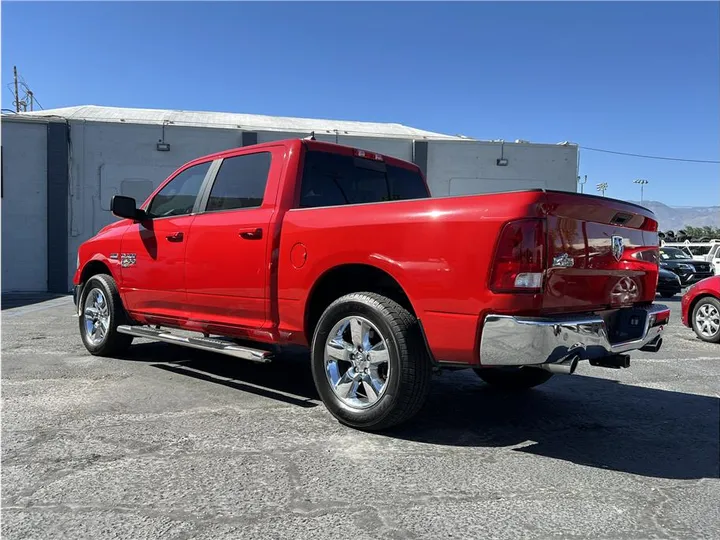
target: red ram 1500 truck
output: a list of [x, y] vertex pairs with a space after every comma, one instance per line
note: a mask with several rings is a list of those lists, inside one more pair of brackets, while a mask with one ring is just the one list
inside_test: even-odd
[[324, 404], [339, 421], [359, 429], [380, 430], [407, 420], [417, 412], [425, 400], [433, 370], [440, 368], [472, 368], [487, 383], [509, 389], [529, 388], [545, 382], [556, 373], [572, 373], [580, 359], [604, 367], [628, 367], [630, 350], [658, 351], [670, 313], [666, 306], [653, 304], [658, 276], [658, 237], [655, 216], [645, 208], [607, 198], [542, 190], [431, 199], [422, 171], [413, 164], [371, 152], [305, 139], [254, 145], [200, 158], [179, 168], [138, 209], [133, 199], [115, 195], [110, 207], [120, 219], [80, 246], [74, 283], [80, 332], [87, 350], [96, 355], [116, 355], [129, 347], [134, 337], [149, 338], [265, 363], [284, 345], [308, 346], [314, 380]]

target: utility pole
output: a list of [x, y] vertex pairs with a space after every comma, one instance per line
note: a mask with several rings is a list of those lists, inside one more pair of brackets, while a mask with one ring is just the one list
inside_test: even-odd
[[597, 191], [601, 192], [602, 196], [605, 196], [605, 192], [608, 188], [608, 184], [604, 182], [596, 185], [596, 187]]
[[643, 202], [644, 190], [644, 185], [648, 184], [649, 182], [648, 180], [642, 179], [637, 179], [632, 182], [634, 183], [639, 184], [641, 189], [641, 196], [640, 200], [641, 204]]
[[580, 176], [578, 176], [578, 182], [580, 186], [580, 193], [584, 193], [584, 184], [587, 183], [587, 175], [584, 175], [584, 181], [583, 179], [582, 181]]
[[14, 90], [15, 98], [16, 112], [19, 113], [20, 111], [20, 100], [19, 98], [18, 83], [17, 68], [18, 67], [14, 66]]

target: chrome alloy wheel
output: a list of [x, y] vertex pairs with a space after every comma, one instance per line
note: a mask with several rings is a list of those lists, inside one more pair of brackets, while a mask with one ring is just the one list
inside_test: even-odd
[[335, 395], [347, 406], [358, 409], [366, 408], [374, 404], [385, 393], [391, 373], [389, 352], [387, 342], [375, 325], [365, 318], [357, 315], [341, 319], [333, 328], [329, 334], [325, 347], [324, 360], [326, 376]]
[[720, 328], [720, 313], [714, 305], [707, 303], [701, 306], [697, 311], [695, 315], [695, 321], [697, 329], [702, 336], [708, 338], [714, 337]]
[[85, 330], [88, 341], [95, 345], [102, 343], [108, 333], [110, 326], [110, 318], [109, 307], [105, 296], [102, 290], [98, 288], [92, 288], [85, 298], [83, 315], [85, 323]]

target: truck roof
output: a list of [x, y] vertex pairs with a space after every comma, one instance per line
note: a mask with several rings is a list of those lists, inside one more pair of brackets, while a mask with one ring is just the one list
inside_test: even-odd
[[188, 165], [197, 162], [207, 161], [209, 159], [219, 159], [237, 154], [238, 151], [247, 149], [260, 150], [280, 145], [290, 149], [294, 148], [299, 150], [300, 145], [305, 145], [309, 150], [322, 151], [351, 156], [355, 155], [359, 151], [363, 151], [381, 157], [384, 162], [397, 166], [419, 170], [418, 166], [411, 162], [376, 152], [349, 146], [306, 138], [290, 138], [280, 140], [261, 143], [247, 146], [237, 147], [214, 153], [200, 156], [188, 163]]

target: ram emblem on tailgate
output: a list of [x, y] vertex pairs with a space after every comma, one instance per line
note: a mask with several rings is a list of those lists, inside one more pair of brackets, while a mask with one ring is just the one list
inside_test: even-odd
[[612, 247], [612, 253], [615, 259], [618, 261], [620, 260], [623, 254], [624, 250], [623, 238], [621, 236], [613, 235], [611, 241], [612, 239], [611, 249]]

